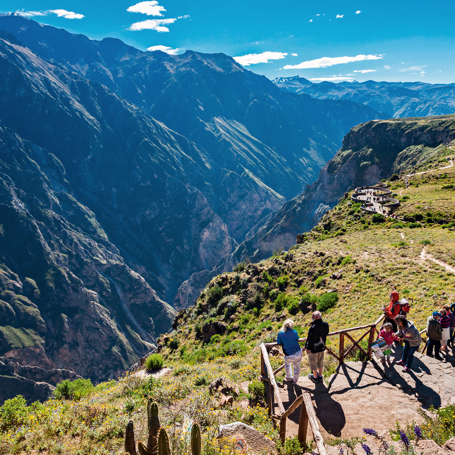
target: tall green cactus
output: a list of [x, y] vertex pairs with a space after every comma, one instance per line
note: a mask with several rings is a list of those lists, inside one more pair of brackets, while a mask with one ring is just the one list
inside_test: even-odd
[[129, 421], [126, 428], [125, 439], [125, 452], [131, 455], [137, 455], [135, 443], [134, 432], [134, 426], [133, 421]]
[[192, 428], [191, 435], [191, 443], [192, 455], [200, 455], [201, 453], [201, 435], [199, 425], [196, 423], [194, 423]]
[[147, 447], [141, 442], [138, 443], [138, 448], [140, 455], [157, 455], [157, 444], [158, 434], [160, 427], [158, 412], [158, 405], [150, 399], [147, 406], [148, 424], [148, 429], [149, 433]]
[[168, 436], [166, 430], [162, 427], [159, 432], [158, 441], [158, 455], [171, 455]]

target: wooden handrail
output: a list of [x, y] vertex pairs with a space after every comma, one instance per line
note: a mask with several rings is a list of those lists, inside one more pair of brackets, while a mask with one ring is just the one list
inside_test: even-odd
[[303, 399], [303, 406], [305, 407], [308, 418], [312, 431], [313, 435], [313, 439], [316, 443], [317, 448], [320, 455], [327, 455], [326, 449], [324, 443], [319, 427], [313, 405], [309, 393], [305, 393], [302, 395]]
[[[273, 393], [281, 415], [285, 412], [285, 410], [281, 399], [279, 395], [278, 389], [271, 365], [269, 360], [268, 353], [264, 344], [262, 342], [260, 346], [262, 352], [263, 360], [269, 377], [268, 378], [270, 382]], [[270, 409], [271, 413], [273, 414], [273, 409]]]

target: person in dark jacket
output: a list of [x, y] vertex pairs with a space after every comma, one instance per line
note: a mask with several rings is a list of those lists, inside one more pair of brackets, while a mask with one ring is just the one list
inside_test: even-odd
[[313, 382], [321, 382], [323, 379], [323, 363], [326, 339], [329, 332], [329, 327], [328, 323], [323, 321], [321, 313], [319, 311], [315, 311], [312, 316], [313, 322], [309, 330], [305, 347], [307, 351], [310, 368], [313, 371], [308, 376]]
[[427, 319], [427, 325], [426, 334], [428, 338], [428, 350], [427, 352], [428, 356], [433, 357], [433, 347], [434, 349], [436, 359], [441, 360], [440, 351], [442, 335], [442, 329], [439, 321], [441, 317], [441, 313], [434, 311], [431, 316]]

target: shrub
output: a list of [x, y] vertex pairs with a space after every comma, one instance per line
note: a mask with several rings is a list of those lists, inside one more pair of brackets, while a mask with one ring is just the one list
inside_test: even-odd
[[283, 455], [300, 455], [306, 451], [299, 441], [297, 436], [293, 437], [295, 438], [289, 438], [285, 440], [284, 446], [282, 452]]
[[306, 294], [308, 292], [309, 288], [307, 286], [303, 285], [299, 288], [299, 294], [302, 295]]
[[278, 287], [280, 290], [284, 290], [288, 284], [289, 280], [289, 276], [285, 275], [284, 276], [280, 276], [277, 280], [277, 283]]
[[145, 362], [145, 366], [147, 370], [154, 370], [162, 368], [164, 361], [163, 357], [159, 354], [153, 354], [148, 357], [147, 358]]
[[390, 181], [394, 181], [399, 180], [400, 176], [399, 178], [398, 174], [394, 173], [396, 174], [394, 174], [390, 177]]
[[251, 299], [246, 303], [245, 308], [248, 310], [252, 308], [257, 309], [258, 309], [262, 308], [263, 304], [263, 300], [261, 294], [258, 292], [257, 292], [252, 299]]
[[204, 376], [200, 376], [202, 377], [198, 377], [194, 380], [194, 384], [197, 386], [207, 385], [208, 381], [206, 377]]
[[318, 289], [320, 287], [322, 283], [324, 278], [328, 278], [325, 276], [320, 276], [315, 279], [315, 285]]
[[222, 337], [218, 334], [216, 334], [212, 336], [210, 340], [210, 344], [216, 344], [220, 342], [221, 338]]
[[219, 285], [215, 285], [210, 289], [209, 290], [207, 294], [207, 300], [209, 304], [213, 305], [213, 304], [218, 302], [223, 296], [223, 290]]
[[230, 356], [238, 354], [240, 355], [245, 354], [248, 348], [248, 347], [244, 341], [240, 340], [235, 340], [221, 347], [217, 352], [219, 355], [224, 356]]
[[285, 307], [287, 306], [288, 299], [286, 294], [284, 293], [280, 293], [276, 299], [274, 303], [274, 306], [276, 311], [280, 311]]
[[419, 242], [419, 243], [423, 245], [432, 245], [432, 242], [430, 240], [426, 239]]
[[308, 306], [312, 305], [313, 304], [317, 304], [318, 300], [318, 298], [316, 295], [308, 293], [307, 293], [303, 295], [300, 300], [303, 305]]
[[173, 350], [177, 349], [179, 345], [179, 341], [176, 339], [174, 338], [170, 340], [168, 345], [171, 350]]
[[268, 283], [272, 283], [273, 282], [273, 278], [269, 273], [268, 271], [264, 270], [262, 274], [262, 279]]
[[270, 290], [270, 299], [273, 301], [278, 297], [279, 293], [279, 291], [275, 289], [274, 288], [271, 292]]
[[350, 255], [346, 256], [341, 262], [341, 265], [344, 266], [353, 262], [351, 256]]
[[265, 393], [265, 386], [263, 382], [261, 381], [252, 381], [248, 386], [248, 391], [252, 396], [253, 400], [258, 400], [264, 397]]
[[372, 222], [377, 224], [385, 222], [385, 216], [381, 214], [376, 213], [372, 215]]
[[287, 306], [288, 310], [291, 315], [296, 315], [299, 311], [300, 310], [299, 306], [299, 302], [297, 298], [289, 298], [288, 301]]
[[25, 398], [21, 395], [17, 395], [17, 396], [11, 399], [5, 401], [3, 405], [0, 409], [0, 430], [4, 431], [10, 428], [15, 428], [23, 424], [28, 416], [27, 407]]
[[73, 381], [68, 380], [64, 380], [57, 384], [56, 388], [53, 393], [56, 399], [64, 399], [77, 401], [84, 397], [88, 395], [93, 391], [94, 387], [90, 379], [77, 379]]
[[318, 305], [317, 306], [318, 311], [324, 312], [331, 308], [335, 306], [338, 301], [338, 295], [335, 291], [331, 293], [326, 293], [321, 296], [320, 296]]
[[420, 228], [423, 226], [419, 223], [408, 223], [407, 226], [408, 227], [412, 229], [413, 228]]
[[238, 263], [234, 268], [233, 271], [238, 273], [244, 271], [245, 267], [245, 263], [243, 262]]
[[419, 213], [415, 213], [413, 216], [414, 220], [417, 221], [422, 221], [424, 217], [423, 216], [423, 215]]

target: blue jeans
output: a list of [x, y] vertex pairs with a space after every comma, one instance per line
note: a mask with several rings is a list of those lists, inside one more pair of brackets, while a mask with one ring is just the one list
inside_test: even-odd
[[402, 361], [405, 363], [406, 367], [411, 368], [413, 361], [415, 352], [417, 351], [419, 346], [415, 346], [411, 347], [409, 343], [409, 341], [404, 341], [404, 347]]

